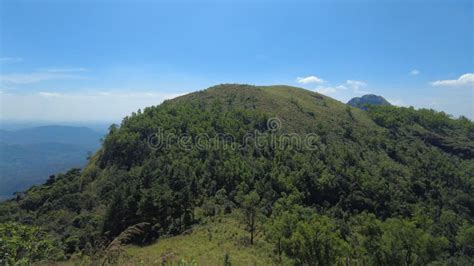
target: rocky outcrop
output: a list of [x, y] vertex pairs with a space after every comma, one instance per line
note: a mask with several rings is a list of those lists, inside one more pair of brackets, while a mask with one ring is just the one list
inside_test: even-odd
[[157, 237], [157, 233], [156, 232], [151, 224], [146, 222], [142, 222], [129, 227], [125, 230], [111, 242], [107, 249], [111, 249], [115, 247], [119, 247], [123, 245], [132, 244], [144, 244], [148, 243]]

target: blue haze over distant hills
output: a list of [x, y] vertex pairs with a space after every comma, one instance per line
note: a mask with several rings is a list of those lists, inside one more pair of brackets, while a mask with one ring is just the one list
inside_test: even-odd
[[45, 123], [36, 121], [28, 122], [2, 121], [0, 129], [0, 199], [5, 199], [13, 196], [14, 192], [24, 190], [31, 186], [43, 183], [50, 175], [65, 171], [73, 167], [82, 167], [86, 164], [88, 155], [94, 153], [100, 146], [100, 140], [105, 135], [108, 125], [107, 123], [76, 124], [76, 126], [68, 125], [42, 125]]

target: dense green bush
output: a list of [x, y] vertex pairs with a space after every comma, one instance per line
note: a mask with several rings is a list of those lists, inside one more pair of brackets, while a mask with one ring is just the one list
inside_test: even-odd
[[49, 237], [45, 232], [36, 227], [29, 226], [13, 223], [0, 223], [0, 265], [29, 265], [33, 262], [46, 259], [58, 259], [58, 257], [52, 257], [59, 251], [54, 246], [54, 240]]

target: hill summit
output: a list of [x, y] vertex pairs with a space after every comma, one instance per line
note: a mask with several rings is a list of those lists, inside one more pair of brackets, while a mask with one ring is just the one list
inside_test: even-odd
[[351, 106], [359, 108], [367, 111], [368, 105], [391, 105], [384, 97], [372, 94], [366, 94], [368, 95], [364, 95], [361, 97], [356, 97], [351, 99], [347, 104]]
[[[100, 148], [83, 170], [77, 169], [51, 177], [45, 184], [17, 194], [15, 199], [0, 204], [0, 232], [18, 232], [17, 242], [7, 245], [6, 249], [24, 241], [27, 248], [35, 238], [21, 238], [27, 227], [36, 226], [48, 236], [52, 252], [42, 253], [34, 258], [54, 260], [86, 256], [103, 264], [117, 259], [109, 249], [110, 243], [132, 242], [141, 245], [158, 240], [143, 253], [138, 247], [124, 249], [123, 264], [166, 262], [195, 259], [207, 265], [225, 263], [304, 265], [335, 265], [349, 261], [370, 265], [417, 265], [453, 263], [458, 264], [472, 264], [473, 249], [474, 187], [474, 123], [465, 118], [453, 119], [444, 113], [423, 109], [403, 108], [387, 105], [370, 105], [363, 111], [314, 92], [289, 86], [256, 86], [236, 84], [223, 84], [166, 101], [159, 105], [140, 110], [124, 118], [121, 125], [112, 125]], [[186, 243], [186, 248], [175, 243]], [[214, 260], [207, 260], [211, 253]]]

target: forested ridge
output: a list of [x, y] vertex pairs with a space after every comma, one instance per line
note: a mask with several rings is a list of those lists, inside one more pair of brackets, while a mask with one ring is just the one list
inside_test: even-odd
[[[389, 106], [369, 106], [366, 111], [343, 104], [328, 97], [302, 89], [286, 86], [256, 86], [233, 84], [224, 84], [166, 101], [160, 105], [140, 110], [123, 119], [121, 125], [112, 125], [99, 150], [84, 169], [72, 169], [66, 173], [53, 176], [44, 184], [16, 194], [15, 198], [0, 204], [0, 250], [2, 263], [12, 264], [16, 261], [65, 260], [75, 254], [99, 257], [114, 238], [130, 226], [145, 222], [152, 225], [151, 232], [141, 244], [184, 233], [212, 217], [234, 214], [248, 233], [245, 245], [252, 246], [257, 240], [272, 244], [271, 258], [274, 264], [307, 265], [474, 265], [474, 123], [465, 117], [455, 119], [444, 113], [431, 110]], [[254, 145], [257, 141], [256, 132], [264, 136], [289, 134], [303, 138], [311, 134], [311, 148], [287, 143]], [[33, 250], [27, 245], [40, 235], [43, 240], [41, 249]], [[277, 130], [268, 123], [272, 118], [279, 122]], [[206, 136], [207, 145], [197, 142], [200, 136]], [[186, 143], [177, 143], [180, 137], [185, 136]], [[162, 146], [163, 135], [168, 142]]]

